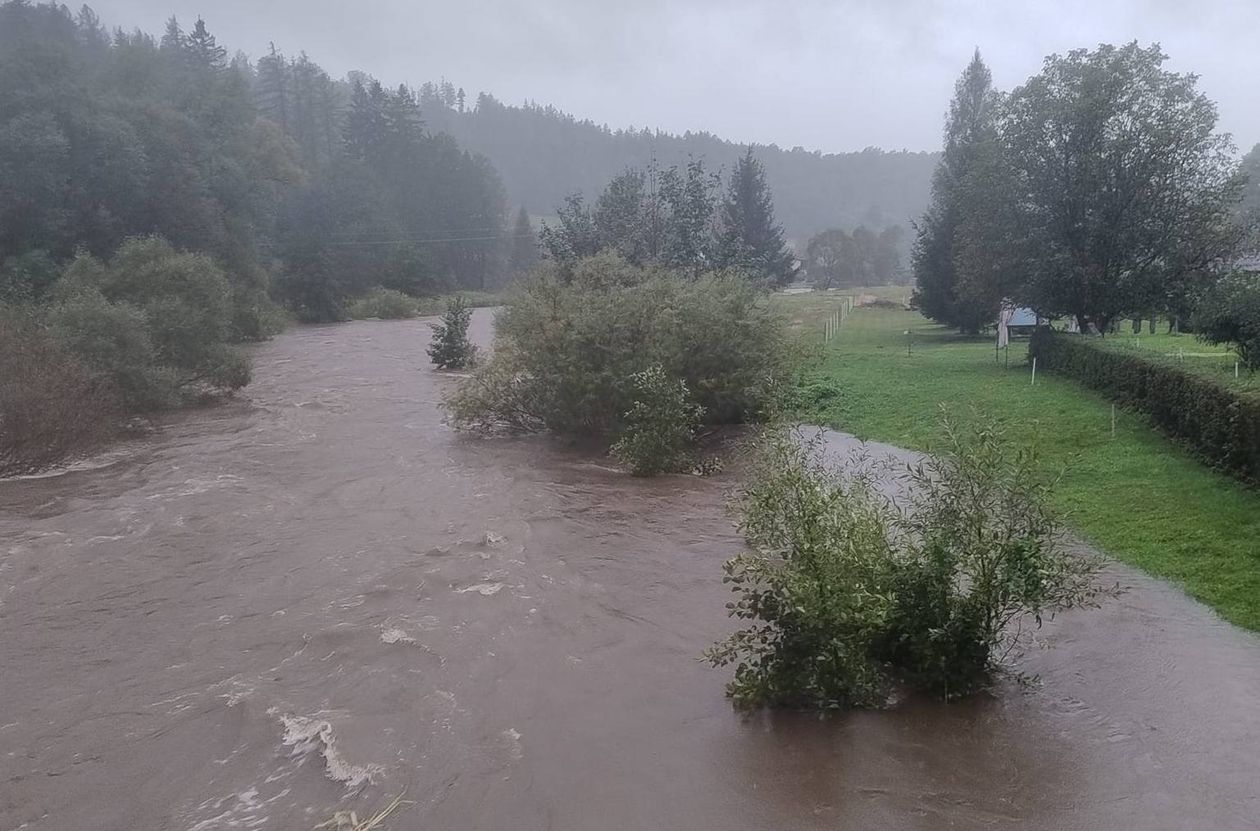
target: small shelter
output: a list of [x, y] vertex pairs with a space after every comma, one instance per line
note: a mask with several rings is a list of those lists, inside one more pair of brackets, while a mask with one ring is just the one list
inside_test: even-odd
[[999, 349], [1008, 346], [1011, 337], [1024, 337], [1031, 336], [1040, 323], [1040, 318], [1033, 310], [1025, 307], [1018, 307], [1008, 302], [1003, 304], [999, 314], [997, 330], [998, 334], [997, 345]]

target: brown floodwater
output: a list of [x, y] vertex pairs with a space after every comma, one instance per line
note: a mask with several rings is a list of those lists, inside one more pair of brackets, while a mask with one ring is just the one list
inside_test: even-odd
[[[632, 479], [603, 460], [543, 438], [485, 440], [456, 435], [444, 425], [436, 403], [454, 379], [429, 371], [425, 322], [367, 322], [295, 330], [258, 349], [256, 382], [234, 403], [180, 415], [155, 434], [57, 476], [0, 482], [0, 829], [308, 829], [342, 809], [366, 814], [403, 790], [413, 803], [391, 821], [392, 828], [431, 831], [587, 829], [1247, 829], [1260, 827], [1260, 639], [1227, 625], [1176, 591], [1119, 566], [1113, 576], [1132, 589], [1100, 611], [1071, 613], [1047, 625], [1023, 665], [1042, 681], [949, 705], [911, 698], [889, 710], [820, 717], [783, 712], [742, 719], [723, 697], [726, 673], [696, 660], [706, 646], [730, 630], [720, 563], [740, 547], [723, 505], [731, 476]], [[479, 311], [474, 326], [485, 339], [490, 316]], [[837, 453], [857, 444], [833, 435]]]

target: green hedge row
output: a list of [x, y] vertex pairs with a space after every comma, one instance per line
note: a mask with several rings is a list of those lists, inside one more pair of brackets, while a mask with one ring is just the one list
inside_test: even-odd
[[1159, 428], [1182, 443], [1209, 464], [1249, 483], [1260, 483], [1260, 399], [1232, 391], [1213, 379], [1190, 373], [1179, 367], [1137, 354], [1131, 355], [1107, 349], [1093, 338], [1041, 329], [1031, 339], [1029, 357], [1037, 357], [1037, 369], [1064, 375], [1101, 392], [1116, 401], [1147, 414]]

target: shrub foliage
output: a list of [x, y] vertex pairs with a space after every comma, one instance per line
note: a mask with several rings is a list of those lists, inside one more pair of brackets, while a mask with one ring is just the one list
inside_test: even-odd
[[778, 381], [791, 367], [787, 331], [777, 313], [769, 308], [764, 292], [742, 277], [708, 273], [695, 279], [629, 265], [617, 255], [606, 253], [577, 262], [568, 280], [556, 269], [541, 271], [512, 293], [496, 319], [496, 345], [488, 362], [446, 403], [457, 426], [485, 429], [505, 427], [526, 430], [548, 429], [562, 434], [615, 438], [626, 425], [626, 415], [635, 408], [635, 374], [658, 365], [667, 377], [683, 382], [709, 423], [735, 423], [760, 418], [777, 394]]
[[649, 476], [664, 473], [684, 472], [695, 466], [692, 449], [698, 425], [703, 416], [703, 409], [692, 401], [690, 391], [684, 381], [668, 376], [661, 366], [655, 365], [634, 375], [635, 402], [625, 417], [625, 425], [618, 440], [612, 447], [612, 453], [638, 476]]
[[0, 315], [0, 476], [19, 475], [38, 471], [88, 448], [111, 434], [117, 411], [117, 398], [109, 379], [93, 372], [55, 341], [45, 329], [29, 318], [11, 312]]
[[1030, 343], [1030, 357], [1037, 357], [1038, 368], [1066, 375], [1148, 415], [1157, 426], [1208, 463], [1245, 481], [1260, 482], [1260, 399], [1236, 392], [1211, 378], [1193, 374], [1176, 365], [1145, 356], [1111, 351], [1090, 337], [1039, 330]]
[[1096, 583], [1100, 560], [1066, 550], [1056, 520], [1045, 505], [1049, 484], [1038, 471], [1034, 453], [1010, 449], [997, 429], [983, 426], [964, 432], [947, 431], [951, 439], [945, 455], [910, 468], [902, 480], [904, 492], [889, 499], [878, 489], [872, 469], [842, 474], [828, 466], [821, 444], [781, 430], [767, 435], [759, 463], [736, 505], [748, 549], [725, 564], [726, 576], [738, 598], [727, 608], [747, 625], [705, 653], [712, 664], [736, 666], [728, 691], [736, 705], [823, 708], [881, 705], [893, 680], [901, 680], [946, 699], [964, 695], [981, 687], [1017, 653], [1028, 626], [1059, 610], [1094, 603], [1102, 589]]
[[382, 320], [411, 318], [417, 315], [417, 301], [409, 295], [397, 290], [377, 287], [348, 305], [347, 312], [350, 318], [358, 320], [377, 318]]
[[1260, 368], [1260, 274], [1240, 272], [1222, 277], [1201, 300], [1193, 319], [1193, 324], [1201, 339], [1209, 343], [1232, 345], [1244, 365], [1253, 370]]

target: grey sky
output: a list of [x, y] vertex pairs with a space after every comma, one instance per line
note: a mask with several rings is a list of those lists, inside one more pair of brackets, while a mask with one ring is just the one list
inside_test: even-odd
[[1010, 89], [1038, 69], [1043, 55], [1102, 42], [1161, 42], [1175, 70], [1199, 73], [1202, 88], [1220, 104], [1221, 125], [1244, 151], [1260, 139], [1260, 0], [798, 0], [448, 0], [96, 0], [95, 7], [107, 24], [158, 31], [171, 12], [187, 25], [200, 13], [223, 44], [257, 58], [271, 39], [286, 53], [302, 50], [336, 76], [361, 68], [388, 83], [419, 83], [442, 75], [465, 88], [471, 100], [482, 89], [511, 104], [530, 98], [612, 126], [653, 126], [673, 131], [706, 130], [731, 139], [835, 151], [877, 146], [892, 149], [935, 149], [954, 80], [978, 45], [1002, 89]]

